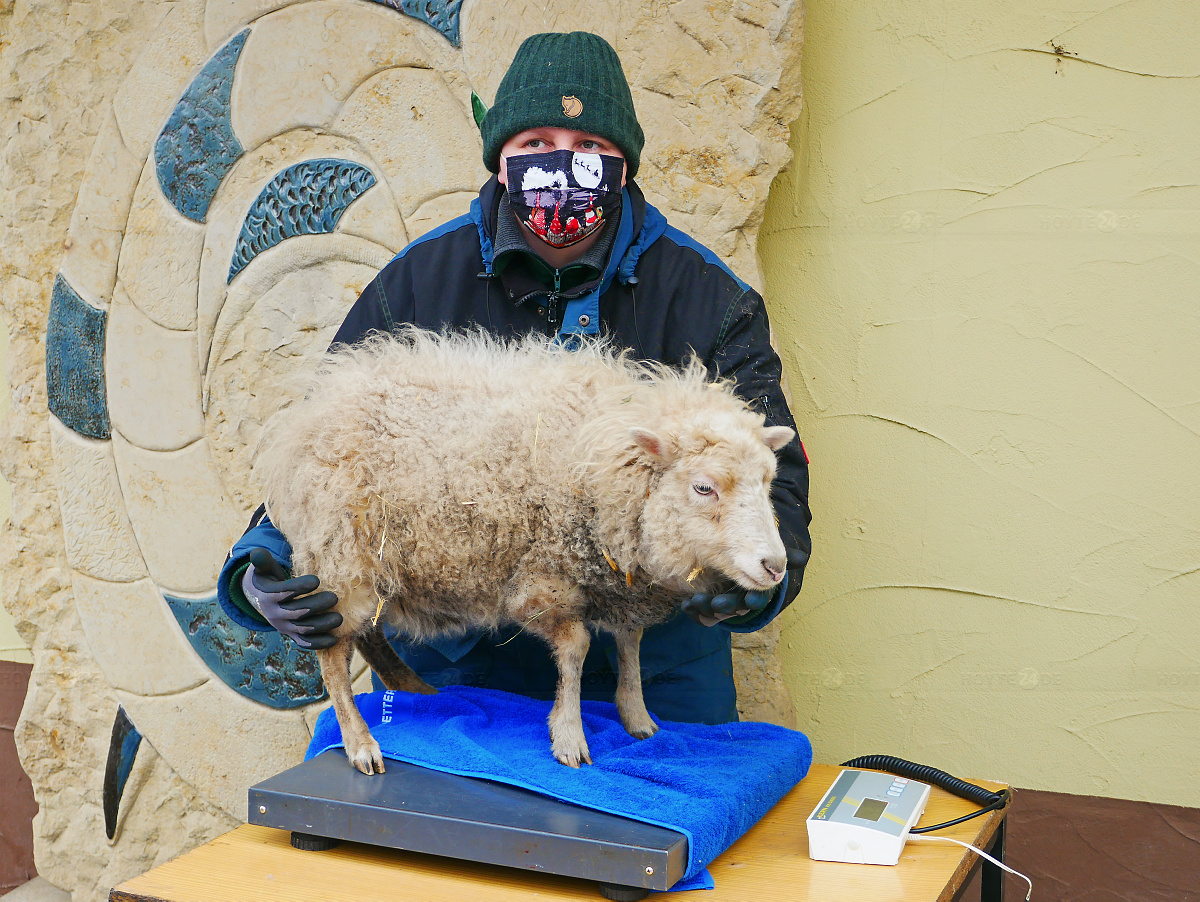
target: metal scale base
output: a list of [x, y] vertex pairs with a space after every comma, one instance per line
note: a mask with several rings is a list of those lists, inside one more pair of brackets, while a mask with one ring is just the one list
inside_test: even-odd
[[598, 881], [604, 897], [631, 902], [653, 890], [666, 891], [683, 876], [688, 860], [687, 838], [672, 830], [566, 803], [499, 783], [448, 774], [388, 759], [386, 773], [367, 776], [352, 768], [341, 749], [334, 749], [255, 785], [249, 790], [249, 823], [293, 831], [293, 846], [317, 850], [344, 840]]

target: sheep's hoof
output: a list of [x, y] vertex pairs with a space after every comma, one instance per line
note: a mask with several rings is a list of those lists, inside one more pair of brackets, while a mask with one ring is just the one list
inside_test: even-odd
[[554, 742], [553, 752], [554, 756], [560, 763], [573, 768], [578, 768], [581, 763], [592, 764], [590, 753], [585, 740], [581, 738], [576, 742]]
[[658, 731], [658, 727], [649, 716], [648, 714], [644, 714], [640, 717], [636, 717], [622, 718], [623, 725], [628, 733], [635, 738], [640, 740], [648, 738], [652, 736]]
[[369, 775], [385, 772], [383, 757], [379, 746], [372, 736], [368, 742], [364, 742], [358, 748], [352, 749], [347, 743], [346, 752], [351, 765], [364, 774]]
[[562, 764], [571, 768], [578, 769], [583, 764], [591, 765], [593, 763], [588, 754], [585, 754], [580, 757], [566, 756], [556, 756], [557, 760]]
[[628, 729], [627, 732], [636, 739], [643, 740], [655, 735], [658, 729], [656, 725], [651, 724], [648, 728], [644, 727], [635, 729]]

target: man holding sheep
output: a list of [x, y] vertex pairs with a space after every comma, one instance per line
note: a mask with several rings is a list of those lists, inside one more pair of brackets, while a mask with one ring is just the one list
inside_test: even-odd
[[[522, 44], [481, 124], [485, 163], [495, 175], [481, 190], [469, 213], [417, 239], [384, 268], [352, 307], [334, 341], [354, 344], [373, 330], [388, 331], [406, 323], [434, 330], [482, 328], [505, 338], [540, 330], [568, 342], [587, 335], [605, 335], [638, 357], [679, 365], [695, 351], [712, 372], [735, 381], [737, 393], [765, 415], [767, 425], [795, 426], [780, 387], [781, 363], [769, 344], [769, 327], [762, 299], [706, 249], [672, 226], [644, 197], [635, 182], [644, 140], [620, 63], [613, 48], [596, 35], [578, 33], [533, 35]], [[772, 498], [788, 558], [788, 576], [775, 591], [694, 596], [675, 619], [645, 632], [641, 652], [645, 699], [649, 710], [664, 719], [716, 723], [737, 719], [729, 632], [759, 630], [795, 597], [810, 552], [807, 461], [798, 438], [780, 451]], [[261, 508], [222, 569], [217, 594], [232, 618], [251, 629], [276, 628], [306, 648], [328, 647], [339, 620], [334, 593], [321, 590], [312, 576], [289, 578], [290, 546]], [[514, 628], [497, 634], [476, 634], [426, 645], [393, 641], [401, 656], [429, 683], [468, 683], [544, 698], [553, 698], [558, 672], [543, 642]], [[615, 646], [602, 635], [593, 642], [584, 665], [583, 697], [611, 700], [616, 683]]]

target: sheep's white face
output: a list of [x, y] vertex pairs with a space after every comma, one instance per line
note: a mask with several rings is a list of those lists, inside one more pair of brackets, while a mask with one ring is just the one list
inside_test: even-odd
[[686, 581], [699, 569], [710, 579], [719, 573], [749, 590], [766, 591], [781, 582], [786, 568], [785, 548], [780, 538], [769, 492], [776, 468], [775, 452], [795, 435], [789, 427], [761, 427], [761, 420], [748, 413], [737, 417], [722, 417], [690, 428], [681, 436], [668, 437], [635, 428], [632, 436], [645, 453], [661, 462], [661, 474], [646, 502], [642, 525], [642, 556], [652, 566], [651, 575], [657, 580], [680, 579]]

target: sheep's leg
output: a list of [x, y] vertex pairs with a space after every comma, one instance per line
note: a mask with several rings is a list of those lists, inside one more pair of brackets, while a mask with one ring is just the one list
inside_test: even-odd
[[580, 703], [582, 668], [590, 643], [590, 636], [587, 628], [582, 622], [561, 620], [543, 634], [551, 644], [559, 673], [555, 701], [549, 716], [549, 724], [553, 755], [560, 763], [577, 768], [582, 763], [592, 764], [590, 753], [583, 731]]
[[628, 733], [638, 739], [645, 739], [657, 732], [658, 728], [647, 711], [644, 700], [640, 670], [640, 643], [643, 631], [639, 629], [613, 629], [618, 658], [618, 681], [615, 696], [615, 700], [621, 720]]
[[578, 613], [586, 602], [578, 588], [553, 575], [535, 573], [523, 573], [515, 578], [503, 603], [505, 616], [533, 634], [540, 636], [550, 646], [556, 662], [558, 673], [555, 701], [548, 719], [553, 754], [560, 763], [577, 768], [581, 762], [592, 763], [583, 730], [580, 703], [583, 663], [590, 644], [590, 633]]
[[434, 694], [438, 692], [417, 675], [399, 656], [384, 636], [381, 629], [375, 628], [368, 632], [358, 636], [355, 641], [359, 651], [372, 669], [388, 689], [423, 694]]
[[364, 774], [384, 773], [383, 755], [378, 744], [372, 736], [354, 701], [350, 679], [350, 661], [354, 645], [353, 640], [348, 636], [343, 636], [335, 645], [328, 649], [317, 651], [323, 680], [331, 698], [336, 717], [341, 728], [346, 753], [352, 765]]

